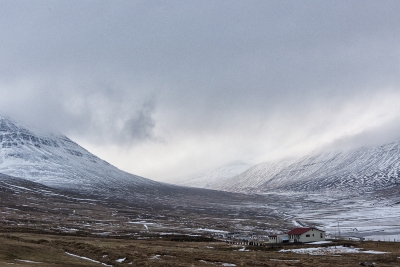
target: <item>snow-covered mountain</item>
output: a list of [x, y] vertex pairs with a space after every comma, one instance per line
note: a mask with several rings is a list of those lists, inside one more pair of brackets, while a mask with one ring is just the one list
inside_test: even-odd
[[52, 187], [64, 189], [71, 189], [95, 193], [99, 193], [105, 190], [110, 191], [119, 189], [134, 190], [141, 187], [154, 188], [159, 187], [163, 184], [122, 171], [92, 154], [65, 136], [61, 135], [39, 133], [39, 131], [31, 130], [12, 120], [6, 117], [0, 116], [0, 173], [18, 177]]
[[263, 193], [273, 191], [288, 191], [303, 192], [333, 190], [356, 192], [371, 192], [398, 186], [400, 185], [400, 142], [399, 141], [375, 147], [364, 147], [348, 151], [322, 153], [310, 156], [306, 156], [296, 160], [286, 160], [274, 162], [267, 162], [259, 164], [236, 176], [223, 182], [214, 185], [214, 189], [236, 192], [259, 193]]
[[206, 172], [201, 173], [196, 175], [185, 177], [170, 181], [172, 183], [177, 185], [195, 187], [199, 188], [212, 189], [215, 187], [215, 184], [222, 183], [227, 180], [243, 172], [248, 169], [252, 166], [251, 164], [239, 161], [235, 161], [237, 162], [232, 162], [225, 165], [216, 169]]

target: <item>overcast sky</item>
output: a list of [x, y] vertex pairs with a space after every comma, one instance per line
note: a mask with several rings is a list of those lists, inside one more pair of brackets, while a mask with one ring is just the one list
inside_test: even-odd
[[400, 137], [400, 1], [213, 1], [104, 1], [100, 0], [84, 1], [26, 1], [0, 0], [0, 113], [45, 129], [63, 133], [96, 155], [126, 171], [152, 179], [165, 181], [214, 168], [233, 161], [253, 163], [305, 155], [317, 150], [344, 148], [389, 141]]

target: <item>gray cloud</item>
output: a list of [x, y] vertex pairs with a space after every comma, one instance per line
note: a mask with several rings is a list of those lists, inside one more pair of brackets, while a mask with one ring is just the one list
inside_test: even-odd
[[[111, 162], [129, 171], [160, 180], [246, 157], [253, 162], [309, 152], [336, 142], [350, 144], [339, 140], [353, 140], [352, 136], [383, 128], [377, 139], [386, 140], [390, 130], [385, 125], [398, 123], [399, 114], [395, 102], [400, 99], [400, 49], [400, 2], [394, 1], [255, 1], [251, 3], [240, 1], [82, 1], [61, 1], [43, 0], [32, 2], [1, 1], [0, 26], [0, 111], [45, 129], [62, 131]], [[126, 154], [112, 153], [123, 148]]]
[[124, 124], [122, 130], [125, 137], [130, 141], [143, 141], [149, 139], [155, 139], [154, 133], [155, 123], [154, 119], [152, 117], [153, 112], [154, 114], [155, 106], [153, 101], [148, 101], [143, 104], [140, 110], [136, 111], [136, 113], [128, 120]]

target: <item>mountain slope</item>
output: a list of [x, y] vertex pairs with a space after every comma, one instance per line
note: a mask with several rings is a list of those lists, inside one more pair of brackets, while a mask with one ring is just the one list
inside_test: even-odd
[[215, 185], [214, 189], [237, 192], [245, 192], [260, 193], [277, 190], [302, 192], [332, 190], [359, 192], [370, 192], [389, 188], [400, 185], [400, 142], [395, 142], [375, 147], [363, 147], [349, 151], [321, 153], [313, 156], [306, 156], [297, 160], [290, 160], [274, 162], [268, 162], [259, 164], [225, 182]]
[[251, 167], [252, 165], [242, 162], [232, 162], [214, 170], [191, 176], [177, 179], [171, 182], [174, 184], [182, 186], [188, 186], [192, 187], [210, 189], [214, 188], [214, 184], [223, 182], [243, 172]]
[[48, 186], [56, 188], [72, 189], [76, 189], [93, 192], [100, 192], [105, 190], [122, 189], [121, 187], [127, 186], [131, 189], [144, 187], [149, 188], [162, 186], [160, 183], [141, 177], [124, 172], [95, 156], [66, 137], [62, 135], [44, 134], [29, 129], [15, 122], [8, 118], [0, 116], [0, 173], [22, 178]]

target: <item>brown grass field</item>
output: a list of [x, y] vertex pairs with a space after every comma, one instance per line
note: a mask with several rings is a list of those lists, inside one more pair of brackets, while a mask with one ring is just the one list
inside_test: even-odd
[[[274, 266], [278, 267], [285, 266], [360, 266], [360, 262], [373, 262], [375, 266], [400, 266], [400, 243], [388, 242], [352, 242], [346, 241], [336, 242], [328, 245], [341, 245], [358, 247], [367, 250], [390, 252], [386, 254], [369, 254], [359, 253], [331, 255], [322, 255], [318, 256], [277, 252], [282, 248], [260, 247], [245, 246], [245, 251], [240, 251], [244, 246], [233, 245], [220, 241], [213, 240], [209, 238], [181, 236], [155, 236], [144, 239], [121, 239], [54, 235], [26, 233], [9, 233], [0, 234], [0, 266], [69, 266], [73, 267], [84, 266], [181, 266]], [[312, 245], [297, 244], [282, 247], [286, 249], [306, 247], [312, 247]], [[65, 252], [91, 259], [98, 262], [69, 255]], [[125, 258], [124, 262], [117, 262], [116, 260]]]
[[206, 196], [193, 191], [160, 197], [141, 202], [107, 199], [61, 191], [24, 181], [10, 179], [0, 182], [0, 266], [65, 266], [69, 267], [88, 266], [175, 266], [179, 267], [204, 266], [302, 266], [306, 267], [349, 266], [360, 266], [361, 262], [374, 263], [374, 266], [400, 266], [400, 243], [388, 242], [355, 242], [345, 241], [313, 246], [352, 246], [368, 250], [388, 252], [385, 254], [345, 253], [328, 254], [315, 256], [290, 252], [279, 252], [279, 250], [308, 247], [313, 245], [289, 244], [281, 247], [232, 245], [212, 238], [216, 236], [209, 232], [198, 230], [204, 228], [233, 232], [238, 231], [264, 235], [274, 230], [286, 230], [292, 227], [292, 223], [274, 210], [270, 203], [278, 203], [283, 210], [294, 203], [305, 203], [303, 198], [295, 196], [287, 199], [271, 196], [251, 196], [208, 191]]

